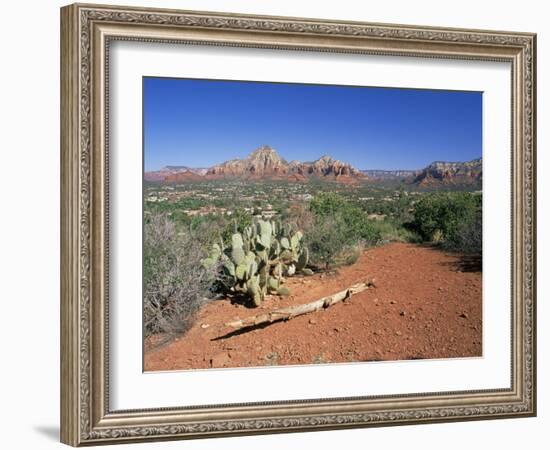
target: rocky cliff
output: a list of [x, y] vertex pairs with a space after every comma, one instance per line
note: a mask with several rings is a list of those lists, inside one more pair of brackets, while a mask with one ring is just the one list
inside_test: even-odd
[[292, 181], [305, 180], [311, 177], [316, 177], [341, 182], [352, 182], [356, 180], [366, 178], [363, 174], [348, 163], [343, 162], [326, 155], [313, 162], [307, 162], [293, 161], [289, 163], [285, 160], [272, 148], [268, 146], [262, 146], [243, 159], [232, 159], [209, 169], [205, 176], [210, 179], [223, 178], [264, 179], [288, 180]]
[[482, 159], [478, 158], [467, 162], [447, 162], [437, 161], [432, 163], [428, 166], [417, 173], [414, 179], [414, 183], [423, 186], [428, 186], [444, 184], [481, 184], [482, 178]]

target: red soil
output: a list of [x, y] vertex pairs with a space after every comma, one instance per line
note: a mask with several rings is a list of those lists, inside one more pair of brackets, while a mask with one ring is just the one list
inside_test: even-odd
[[[365, 251], [354, 265], [341, 268], [335, 274], [319, 274], [309, 277], [292, 277], [284, 284], [291, 289], [291, 297], [268, 296], [261, 307], [252, 309], [226, 300], [219, 300], [206, 305], [199, 312], [196, 323], [188, 332], [165, 345], [154, 347], [151, 343], [159, 339], [147, 340], [143, 366], [146, 371], [189, 369], [216, 367], [240, 367], [338, 362], [474, 357], [482, 355], [482, 274], [459, 255], [448, 253], [429, 247], [410, 244], [395, 243]], [[254, 315], [281, 307], [306, 303], [347, 288], [369, 278], [375, 278], [376, 287], [355, 295], [350, 299], [321, 311], [300, 316], [288, 321], [275, 323], [238, 334], [223, 325], [228, 321]]]

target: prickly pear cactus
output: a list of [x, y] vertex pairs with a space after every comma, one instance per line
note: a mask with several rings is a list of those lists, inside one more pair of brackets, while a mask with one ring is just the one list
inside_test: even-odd
[[307, 273], [312, 272], [307, 267], [309, 256], [307, 248], [303, 245], [303, 234], [299, 231], [294, 231], [290, 224], [283, 224], [273, 221], [259, 220], [253, 224], [245, 228], [242, 233], [235, 232], [231, 237], [231, 241], [227, 246], [222, 242], [213, 245], [210, 255], [201, 262], [206, 267], [211, 267], [216, 264], [220, 264], [220, 280], [225, 290], [231, 293], [244, 295], [249, 297], [255, 306], [259, 306], [267, 293], [274, 293], [278, 295], [289, 295], [289, 289], [283, 285], [285, 276], [290, 277], [297, 273]]

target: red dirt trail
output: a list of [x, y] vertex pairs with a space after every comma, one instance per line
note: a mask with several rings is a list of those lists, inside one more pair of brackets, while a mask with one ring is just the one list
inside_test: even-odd
[[[412, 244], [394, 243], [366, 250], [354, 265], [341, 268], [335, 274], [318, 274], [308, 277], [292, 277], [285, 284], [292, 292], [287, 299], [269, 295], [260, 308], [251, 308], [225, 300], [218, 300], [208, 304], [199, 311], [196, 322], [187, 333], [162, 346], [154, 347], [150, 339], [145, 343], [144, 370], [149, 371], [194, 369], [216, 367], [235, 367], [365, 361], [425, 359], [482, 356], [482, 273], [466, 263], [461, 256], [429, 247]], [[285, 322], [278, 322], [239, 334], [222, 325], [228, 321], [251, 316], [277, 308], [306, 303], [337, 292], [373, 277], [377, 286], [355, 295], [350, 299], [321, 311], [297, 317]]]

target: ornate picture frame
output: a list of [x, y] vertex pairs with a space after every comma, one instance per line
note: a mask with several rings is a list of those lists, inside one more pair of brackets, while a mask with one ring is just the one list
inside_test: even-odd
[[[308, 431], [359, 427], [534, 416], [536, 412], [536, 290], [536, 35], [529, 33], [441, 28], [218, 13], [75, 4], [61, 8], [61, 441], [72, 446], [284, 432]], [[110, 406], [109, 365], [109, 182], [109, 83], [108, 74], [110, 45], [116, 41], [130, 41], [303, 51], [415, 57], [471, 61], [503, 61], [511, 64], [511, 223], [511, 329], [510, 386], [506, 388], [377, 396], [275, 401], [114, 411]]]

